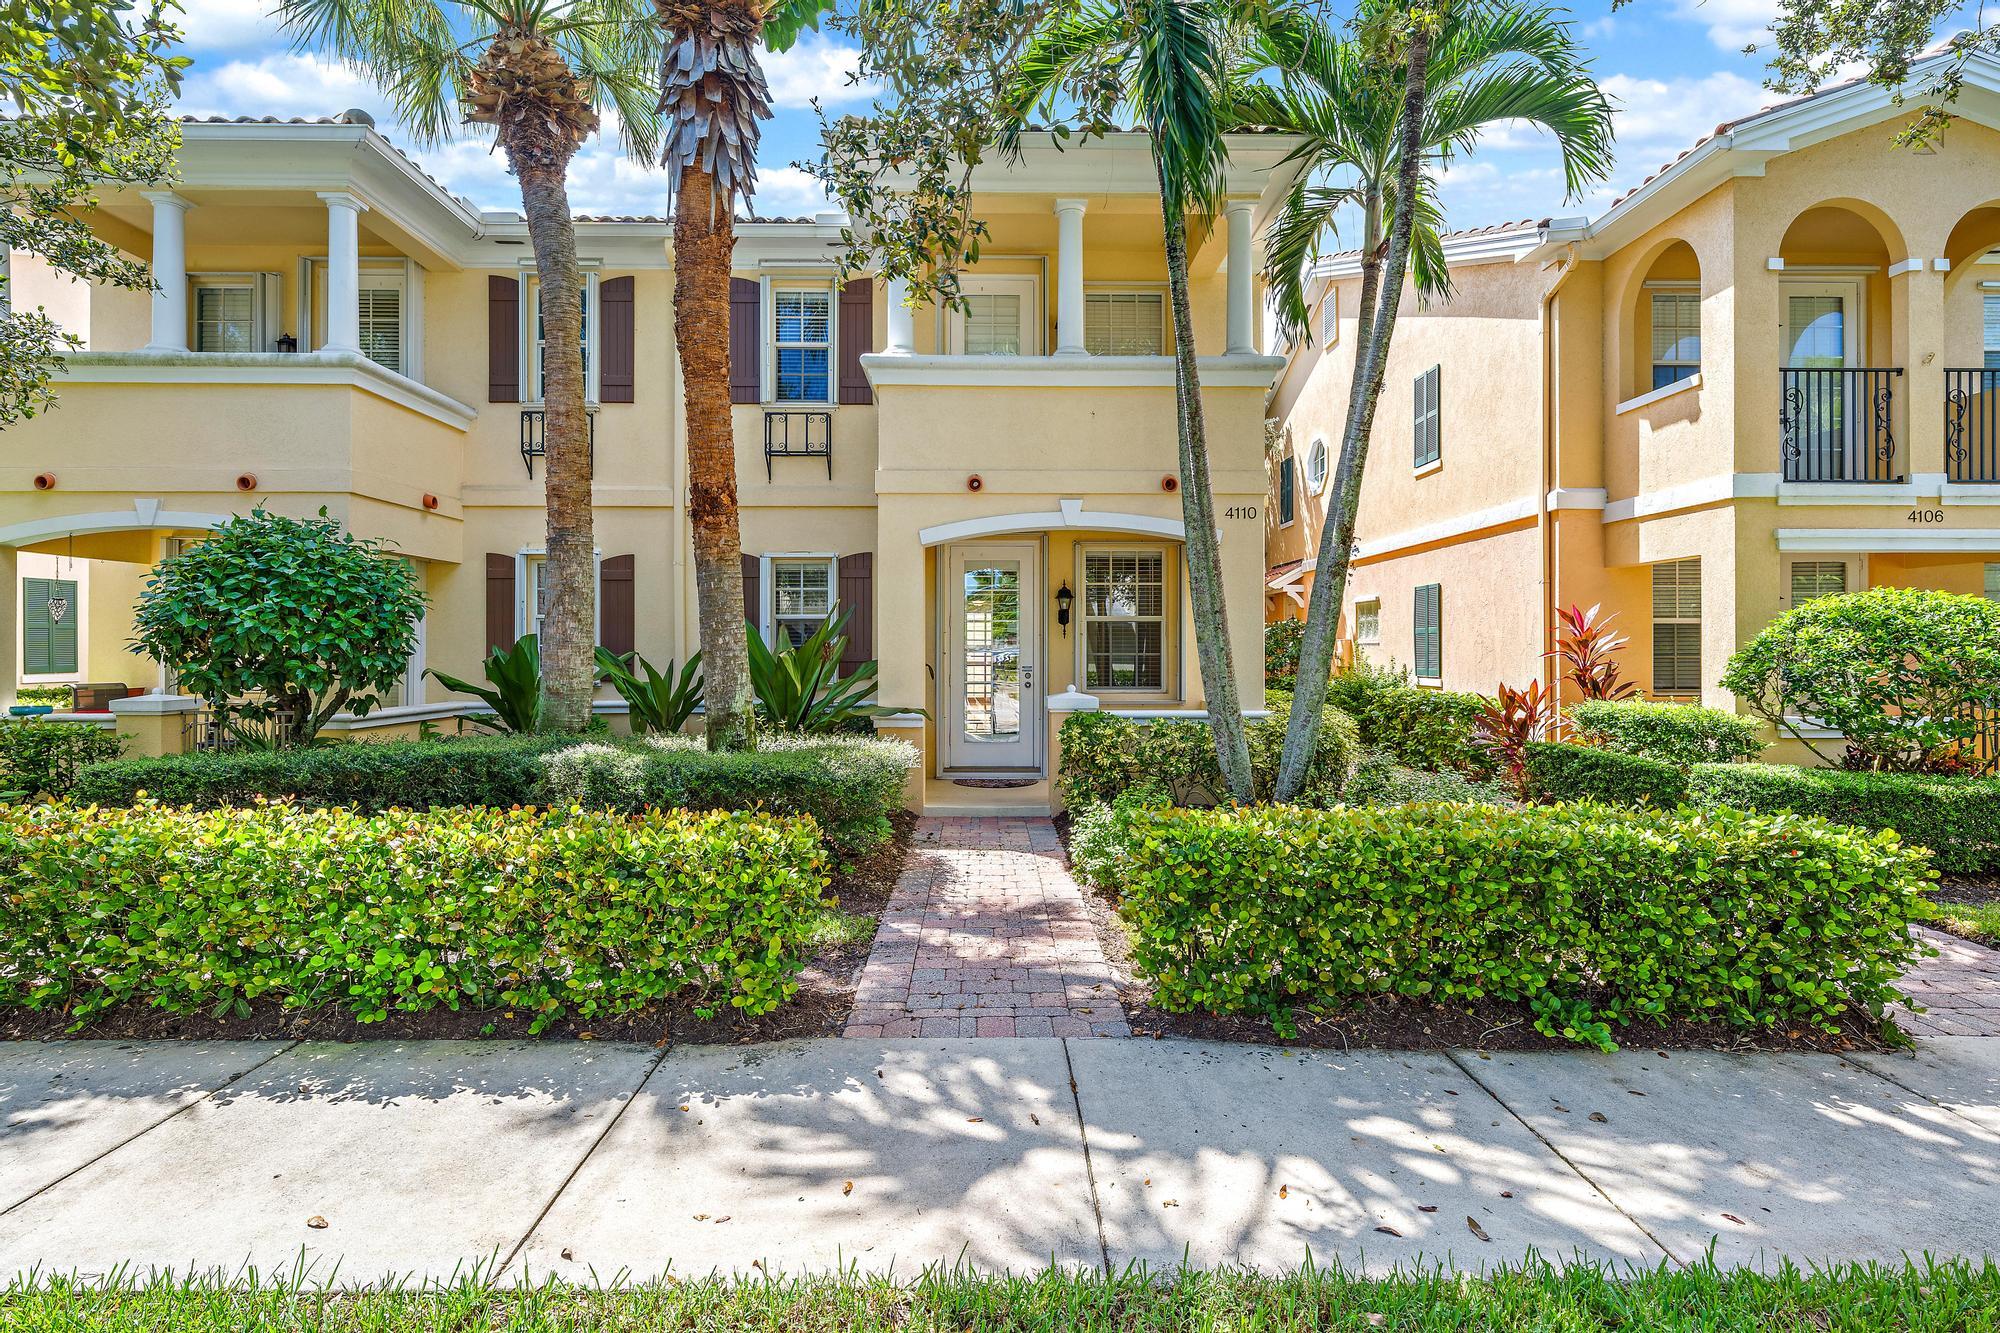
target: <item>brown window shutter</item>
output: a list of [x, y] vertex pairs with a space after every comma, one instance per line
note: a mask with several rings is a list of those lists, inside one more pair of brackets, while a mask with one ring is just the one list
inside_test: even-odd
[[602, 559], [599, 566], [600, 600], [600, 643], [615, 656], [626, 657], [636, 651], [635, 557], [629, 554]]
[[497, 403], [520, 402], [520, 281], [515, 277], [489, 276], [488, 297], [489, 387], [488, 401]]
[[865, 405], [872, 403], [872, 389], [861, 363], [861, 356], [873, 350], [872, 279], [860, 278], [847, 281], [840, 290], [838, 316], [839, 372], [838, 402], [842, 404]]
[[601, 281], [599, 287], [599, 308], [602, 330], [600, 361], [600, 401], [607, 403], [632, 403], [634, 399], [636, 361], [635, 348], [635, 280], [630, 275]]
[[760, 403], [762, 395], [761, 348], [761, 283], [752, 279], [731, 278], [730, 287], [730, 312], [729, 339], [731, 403]]
[[486, 638], [488, 651], [510, 649], [516, 641], [516, 560], [512, 555], [488, 553], [486, 560]]
[[873, 659], [873, 635], [872, 552], [860, 552], [840, 557], [837, 571], [839, 608], [851, 613], [846, 626], [847, 642], [840, 665], [841, 674], [847, 675]]
[[752, 630], [761, 630], [761, 560], [759, 556], [746, 553], [741, 556], [741, 565], [744, 596], [745, 620]]

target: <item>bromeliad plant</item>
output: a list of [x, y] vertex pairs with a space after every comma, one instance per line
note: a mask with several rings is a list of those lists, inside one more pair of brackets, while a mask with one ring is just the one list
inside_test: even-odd
[[[599, 672], [628, 704], [630, 724], [635, 736], [650, 733], [677, 734], [704, 700], [700, 652], [696, 652], [677, 673], [671, 658], [663, 674], [637, 653], [629, 654], [629, 661], [601, 646], [596, 649]], [[632, 669], [636, 666], [643, 678]]]
[[542, 671], [537, 635], [525, 635], [510, 649], [494, 649], [484, 661], [484, 675], [494, 688], [486, 689], [432, 668], [427, 673], [449, 689], [478, 697], [492, 710], [491, 717], [476, 714], [471, 721], [495, 732], [533, 733], [542, 729], [543, 714]]
[[1636, 683], [1619, 680], [1620, 670], [1612, 656], [1629, 645], [1629, 639], [1611, 629], [1609, 623], [1616, 615], [1600, 616], [1600, 605], [1594, 605], [1586, 610], [1573, 605], [1557, 614], [1557, 648], [1547, 655], [1561, 661], [1564, 675], [1574, 684], [1583, 699], [1616, 701], [1633, 698], [1639, 692]]
[[877, 663], [868, 660], [843, 677], [837, 672], [848, 641], [844, 632], [852, 611], [836, 610], [802, 643], [774, 653], [754, 627], [748, 625], [748, 657], [757, 715], [762, 723], [779, 731], [822, 734], [840, 730], [849, 722], [923, 710], [891, 708], [870, 702], [876, 687]]

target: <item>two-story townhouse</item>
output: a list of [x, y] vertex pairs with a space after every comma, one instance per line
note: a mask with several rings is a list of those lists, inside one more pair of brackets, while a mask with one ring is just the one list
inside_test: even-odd
[[[1342, 630], [1364, 659], [1407, 665], [1419, 682], [1478, 691], [1555, 676], [1546, 656], [1558, 608], [1601, 604], [1631, 641], [1623, 667], [1652, 696], [1737, 706], [1718, 682], [1733, 651], [1781, 611], [1815, 596], [1889, 583], [2000, 597], [2000, 232], [2000, 63], [1971, 63], [1957, 121], [1931, 151], [1914, 152], [1893, 143], [1910, 110], [1870, 83], [1847, 83], [1725, 125], [1598, 216], [1487, 228], [1447, 238], [1454, 295], [1427, 307], [1410, 296], [1400, 313], [1367, 467]], [[1337, 256], [1315, 273], [1315, 343], [1295, 351], [1273, 395], [1272, 515], [1267, 528], [1267, 615], [1302, 615], [1352, 371], [1359, 272], [1352, 256]]]
[[[991, 228], [959, 308], [912, 308], [878, 280], [839, 278], [840, 216], [738, 223], [729, 335], [748, 622], [773, 641], [798, 638], [835, 606], [854, 612], [852, 658], [880, 661], [880, 700], [912, 711], [881, 725], [918, 743], [925, 759], [911, 798], [929, 809], [1047, 808], [1060, 710], [1081, 706], [1197, 712], [1202, 704], [1182, 559], [1174, 375], [1159, 214], [1144, 136], [1120, 133], [1081, 146], [1031, 145], [1022, 161], [975, 175], [975, 210]], [[0, 673], [0, 696], [22, 679], [122, 684], [145, 694], [116, 702], [117, 725], [171, 748], [192, 702], [127, 648], [130, 606], [152, 561], [252, 504], [295, 515], [325, 510], [417, 564], [430, 601], [420, 646], [395, 705], [334, 730], [381, 737], [466, 712], [422, 668], [477, 678], [483, 653], [537, 627], [543, 514], [536, 286], [524, 222], [512, 213], [478, 212], [428, 178], [356, 112], [320, 122], [188, 122], [174, 188], [111, 193], [92, 217], [98, 232], [154, 266], [156, 292], [89, 291], [86, 352], [71, 358], [56, 411], [9, 430], [0, 491], [0, 639], [23, 670]], [[659, 218], [580, 218], [577, 242], [587, 276], [585, 344], [593, 428], [601, 642], [662, 662], [698, 648], [673, 331], [671, 225]], [[1232, 145], [1226, 208], [1193, 236], [1193, 292], [1222, 544], [1241, 689], [1251, 706], [1260, 699], [1264, 402], [1283, 361], [1257, 350], [1254, 235], [1284, 185], [1285, 140], [1246, 135]]]

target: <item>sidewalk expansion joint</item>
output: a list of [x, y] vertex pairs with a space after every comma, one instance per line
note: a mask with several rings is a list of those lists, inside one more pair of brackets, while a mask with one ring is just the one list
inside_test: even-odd
[[1071, 1095], [1076, 1114], [1090, 1200], [1098, 1237], [1103, 1267], [1107, 1277], [1114, 1276], [1101, 1204], [1101, 1200], [1094, 1172], [1094, 1167], [1076, 1074], [1070, 1053], [1070, 1039], [1064, 1038], [1062, 1045]]

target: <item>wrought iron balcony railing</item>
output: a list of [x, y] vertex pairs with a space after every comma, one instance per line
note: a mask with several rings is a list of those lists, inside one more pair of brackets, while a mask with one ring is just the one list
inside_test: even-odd
[[1781, 369], [1780, 427], [1783, 476], [1785, 481], [1875, 484], [1903, 482], [1904, 468], [1895, 434], [1894, 384], [1904, 373], [1901, 368], [1787, 368]]
[[780, 458], [825, 458], [828, 481], [832, 480], [831, 437], [833, 414], [829, 411], [767, 411], [764, 415], [764, 452], [767, 468], [767, 480], [774, 480], [774, 460]]
[[1946, 473], [1950, 482], [2000, 482], [2000, 368], [1947, 368], [1945, 374], [1944, 428]]
[[[544, 433], [544, 410], [539, 408], [523, 408], [521, 414], [520, 451], [530, 479], [534, 476], [534, 459], [546, 457]], [[589, 441], [594, 466], [595, 424], [595, 409], [586, 409], [589, 422]]]

